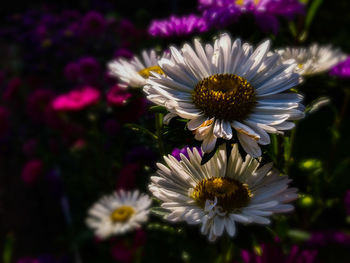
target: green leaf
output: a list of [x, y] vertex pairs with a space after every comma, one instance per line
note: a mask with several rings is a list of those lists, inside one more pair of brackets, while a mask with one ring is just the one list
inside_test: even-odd
[[155, 113], [161, 113], [166, 114], [168, 112], [165, 107], [159, 106], [152, 106], [148, 109], [152, 112]]
[[152, 213], [158, 216], [163, 217], [167, 216], [169, 213], [169, 211], [161, 207], [152, 207], [151, 209], [151, 213]]
[[6, 237], [6, 238], [4, 246], [3, 254], [2, 255], [3, 263], [11, 263], [12, 261], [13, 248], [15, 240], [14, 235], [12, 233], [8, 233]]
[[306, 19], [305, 26], [307, 30], [310, 26], [319, 8], [323, 1], [324, 0], [313, 0], [309, 8], [306, 17]]
[[287, 232], [287, 234], [288, 236], [296, 240], [302, 241], [306, 241], [307, 240], [311, 237], [310, 233], [307, 232], [302, 230], [294, 229], [292, 229]]
[[320, 108], [329, 104], [330, 102], [330, 98], [326, 96], [322, 96], [314, 100], [306, 107], [305, 112], [306, 113], [310, 114], [315, 112], [319, 110]]
[[158, 137], [153, 133], [142, 126], [136, 124], [128, 123], [129, 124], [124, 124], [124, 127], [128, 128], [134, 131], [146, 134], [152, 137], [153, 139], [158, 140]]

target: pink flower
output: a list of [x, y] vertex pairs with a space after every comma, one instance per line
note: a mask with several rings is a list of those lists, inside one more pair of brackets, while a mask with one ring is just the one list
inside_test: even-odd
[[86, 147], [86, 141], [82, 138], [80, 138], [76, 140], [73, 144], [71, 148], [72, 151], [79, 151], [83, 149], [84, 149], [85, 145]]
[[30, 94], [27, 100], [27, 112], [30, 117], [35, 121], [45, 121], [45, 115], [46, 108], [50, 106], [51, 101], [54, 97], [54, 93], [52, 90], [43, 88], [44, 89], [38, 89], [34, 91], [34, 92]]
[[127, 92], [119, 87], [120, 86], [116, 85], [110, 89], [106, 95], [108, 104], [111, 105], [118, 106], [122, 106], [126, 104], [128, 99], [132, 96], [132, 94]]
[[8, 101], [13, 99], [16, 94], [17, 92], [18, 94], [19, 89], [22, 84], [22, 80], [21, 79], [16, 77], [10, 80], [7, 87], [2, 96], [5, 101]]
[[78, 111], [95, 104], [99, 101], [100, 97], [100, 92], [96, 89], [92, 87], [87, 86], [79, 90], [73, 90], [65, 94], [63, 94], [57, 97], [53, 100], [52, 105], [53, 109], [59, 111]]
[[32, 159], [26, 163], [22, 170], [21, 177], [24, 183], [31, 184], [35, 182], [41, 174], [43, 170], [43, 163], [41, 160], [37, 159]]
[[111, 247], [111, 253], [113, 258], [119, 262], [125, 263], [129, 263], [133, 262], [135, 254], [140, 252], [140, 247], [141, 249], [144, 245], [146, 241], [146, 233], [141, 229], [137, 230], [136, 230], [132, 240], [129, 240], [132, 242], [128, 242], [128, 240], [120, 240]]
[[113, 258], [118, 262], [125, 263], [131, 263], [133, 258], [133, 252], [131, 248], [129, 248], [126, 242], [119, 241], [119, 242], [114, 245], [111, 249], [111, 253]]

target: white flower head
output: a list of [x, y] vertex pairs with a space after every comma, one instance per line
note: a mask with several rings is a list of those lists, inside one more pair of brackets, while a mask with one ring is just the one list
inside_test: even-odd
[[[149, 51], [143, 50], [141, 54], [142, 55], [142, 59], [136, 56], [129, 60], [123, 59], [125, 58], [120, 58], [109, 63], [108, 66], [111, 75], [116, 77], [122, 82], [121, 85], [123, 87], [130, 87], [137, 88], [146, 85], [146, 81], [149, 76], [151, 71], [154, 71], [162, 75], [162, 71], [158, 65], [158, 61], [160, 58], [157, 54], [153, 49]], [[162, 56], [163, 58], [169, 57], [169, 53], [164, 52]]]
[[100, 238], [103, 239], [107, 238], [112, 235], [122, 234], [140, 227], [142, 223], [146, 222], [150, 211], [149, 208], [151, 204], [151, 200], [149, 196], [145, 194], [140, 194], [138, 190], [130, 191], [119, 190], [119, 191], [107, 196], [104, 196], [91, 207], [88, 212], [88, 217], [86, 220], [86, 224], [91, 228], [95, 230], [95, 235]]
[[276, 51], [281, 55], [281, 60], [282, 62], [286, 60], [293, 59], [297, 62], [297, 66], [295, 69], [296, 72], [304, 76], [318, 74], [327, 71], [332, 67], [342, 61], [348, 57], [339, 49], [335, 49], [330, 45], [321, 46], [315, 43], [306, 48], [304, 47], [288, 47], [284, 49], [280, 49]]
[[237, 144], [235, 144], [227, 161], [226, 146], [221, 145], [215, 155], [206, 164], [201, 166], [201, 156], [195, 147], [192, 152], [188, 147], [189, 160], [181, 153], [181, 162], [172, 156], [164, 157], [167, 166], [158, 163], [157, 176], [152, 176], [149, 188], [153, 195], [162, 201], [162, 207], [170, 211], [165, 219], [174, 222], [185, 221], [189, 224], [201, 224], [201, 234], [208, 235], [209, 241], [213, 241], [218, 237], [222, 236], [225, 232], [232, 237], [236, 234], [236, 223], [248, 224], [253, 223], [265, 225], [271, 223], [268, 217], [275, 213], [291, 212], [294, 207], [289, 203], [297, 198], [297, 188], [288, 188], [288, 184], [291, 180], [286, 176], [281, 176], [278, 171], [272, 168], [272, 162], [259, 168], [259, 161], [248, 155], [244, 162], [239, 154]]
[[266, 145], [270, 143], [270, 137], [267, 133], [281, 133], [294, 127], [294, 123], [287, 120], [301, 119], [304, 115], [303, 107], [300, 103], [302, 96], [294, 93], [283, 92], [295, 86], [301, 81], [301, 77], [293, 71], [296, 65], [293, 59], [279, 64], [280, 55], [269, 51], [270, 47], [270, 40], [265, 41], [254, 50], [252, 46], [237, 39], [233, 42], [228, 34], [222, 34], [215, 40], [214, 45], [207, 44], [203, 47], [199, 40], [194, 40], [194, 49], [186, 43], [181, 50], [171, 46], [171, 60], [164, 58], [159, 61], [159, 65], [163, 71], [164, 75], [153, 73], [144, 89], [148, 99], [156, 104], [166, 107], [170, 113], [165, 118], [166, 122], [175, 115], [190, 120], [186, 126], [195, 133], [195, 139], [203, 141], [202, 148], [205, 153], [213, 150], [219, 137], [230, 141], [237, 131], [237, 138], [246, 152], [254, 157], [262, 156], [259, 145]]

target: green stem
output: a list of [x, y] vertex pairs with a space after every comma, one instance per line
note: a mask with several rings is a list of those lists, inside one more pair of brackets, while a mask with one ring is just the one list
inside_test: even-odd
[[[287, 152], [285, 155], [285, 173], [288, 174], [289, 174], [289, 171], [290, 167], [294, 161], [292, 153], [294, 148], [295, 139], [296, 137], [297, 127], [294, 127], [294, 129], [292, 129], [291, 134], [289, 138], [289, 142], [288, 149], [284, 149], [288, 151]], [[295, 123], [296, 125], [298, 124], [296, 123]]]
[[219, 245], [219, 254], [216, 258], [215, 263], [228, 263], [232, 262], [233, 250], [233, 243], [231, 239], [226, 235], [223, 235], [221, 238]]
[[344, 101], [341, 109], [335, 118], [332, 129], [332, 144], [331, 146], [327, 170], [331, 171], [336, 154], [338, 145], [340, 140], [340, 129], [349, 105], [350, 97], [350, 89], [344, 89]]
[[161, 129], [163, 125], [163, 114], [161, 113], [157, 113], [156, 112], [155, 117], [156, 132], [158, 145], [159, 152], [162, 157], [165, 155], [164, 146], [162, 139]]

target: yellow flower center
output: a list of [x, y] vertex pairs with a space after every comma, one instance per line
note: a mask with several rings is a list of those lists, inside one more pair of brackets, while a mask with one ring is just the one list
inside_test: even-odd
[[255, 90], [245, 78], [232, 74], [215, 74], [204, 79], [197, 83], [192, 94], [193, 103], [207, 116], [211, 118], [214, 117], [221, 120], [232, 121], [236, 120], [240, 121], [245, 119], [252, 111], [256, 103], [256, 97]]
[[124, 222], [128, 220], [135, 212], [134, 208], [133, 208], [129, 206], [121, 206], [119, 207], [113, 211], [110, 217], [113, 222]]
[[252, 196], [247, 184], [243, 184], [237, 180], [230, 178], [213, 177], [209, 179], [204, 179], [197, 184], [193, 190], [191, 196], [197, 203], [200, 207], [204, 208], [206, 200], [215, 200], [215, 196], [217, 199], [217, 205], [222, 207], [223, 211], [229, 212], [234, 210], [239, 209], [247, 205], [250, 200]]
[[[236, 0], [235, 3], [235, 4], [239, 6], [243, 6], [245, 2], [245, 0]], [[253, 2], [256, 7], [260, 1], [261, 0], [254, 0]]]
[[143, 78], [147, 78], [146, 79], [150, 77], [151, 73], [149, 72], [155, 72], [161, 75], [165, 75], [162, 69], [158, 66], [150, 66], [152, 67], [145, 68], [141, 70], [138, 72], [140, 76], [141, 75]]

